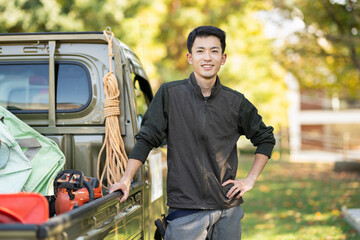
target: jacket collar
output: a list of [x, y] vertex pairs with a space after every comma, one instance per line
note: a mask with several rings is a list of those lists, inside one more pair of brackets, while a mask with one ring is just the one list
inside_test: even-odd
[[[192, 72], [189, 77], [188, 81], [190, 86], [194, 91], [196, 94], [203, 98], [204, 98], [202, 94], [200, 86], [197, 84], [196, 79], [194, 73], [195, 72]], [[215, 97], [222, 87], [222, 85], [218, 76], [217, 76], [215, 84], [211, 91], [211, 96], [210, 94], [209, 99], [211, 99]]]

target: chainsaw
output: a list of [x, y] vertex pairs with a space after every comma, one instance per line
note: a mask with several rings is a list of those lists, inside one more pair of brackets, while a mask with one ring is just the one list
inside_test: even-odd
[[81, 171], [73, 170], [62, 170], [56, 177], [54, 181], [55, 201], [55, 213], [58, 215], [72, 210], [83, 205], [88, 202], [93, 201], [93, 200], [102, 196], [101, 186], [97, 178], [89, 177], [85, 177]]

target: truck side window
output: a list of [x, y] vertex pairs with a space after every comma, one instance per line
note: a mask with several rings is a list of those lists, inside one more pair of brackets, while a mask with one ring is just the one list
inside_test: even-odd
[[[49, 67], [47, 63], [6, 63], [0, 65], [0, 104], [10, 110], [18, 110], [31, 111], [35, 110], [48, 111], [49, 93]], [[77, 63], [65, 62], [57, 62], [55, 65], [56, 91], [56, 107], [58, 112], [75, 111], [83, 109], [89, 104], [91, 93], [89, 74], [85, 67]]]
[[57, 94], [56, 99], [56, 110], [79, 110], [84, 108], [90, 103], [91, 97], [90, 78], [88, 73], [85, 68], [81, 65], [67, 63], [60, 64], [56, 64], [56, 73], [57, 85], [56, 89]]
[[143, 91], [141, 91], [141, 89], [139, 85], [139, 81], [136, 81], [135, 79], [134, 84], [136, 98], [137, 114], [137, 121], [138, 129], [140, 129], [142, 119], [148, 107], [148, 102], [147, 104], [146, 99]]

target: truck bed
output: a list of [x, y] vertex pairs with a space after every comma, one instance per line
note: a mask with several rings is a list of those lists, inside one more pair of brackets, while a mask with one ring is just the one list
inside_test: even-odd
[[[50, 218], [49, 221], [40, 225], [32, 224], [0, 224], [0, 239], [105, 239], [114, 237], [116, 236], [121, 239], [127, 236], [127, 239], [141, 239], [143, 234], [141, 229], [143, 224], [141, 203], [142, 201], [143, 184], [139, 183], [132, 184], [129, 198], [125, 202], [120, 204], [117, 199], [123, 194], [120, 192], [115, 192], [99, 198], [69, 212]], [[119, 236], [119, 232], [124, 236]]]

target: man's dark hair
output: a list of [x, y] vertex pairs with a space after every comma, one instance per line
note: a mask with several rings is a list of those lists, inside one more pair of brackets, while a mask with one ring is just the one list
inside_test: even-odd
[[226, 45], [225, 39], [226, 41], [226, 35], [224, 31], [216, 27], [212, 26], [202, 26], [195, 28], [189, 35], [187, 41], [187, 47], [190, 54], [191, 52], [191, 50], [196, 37], [204, 37], [213, 36], [217, 37], [220, 41], [222, 50], [222, 53], [224, 53]]

